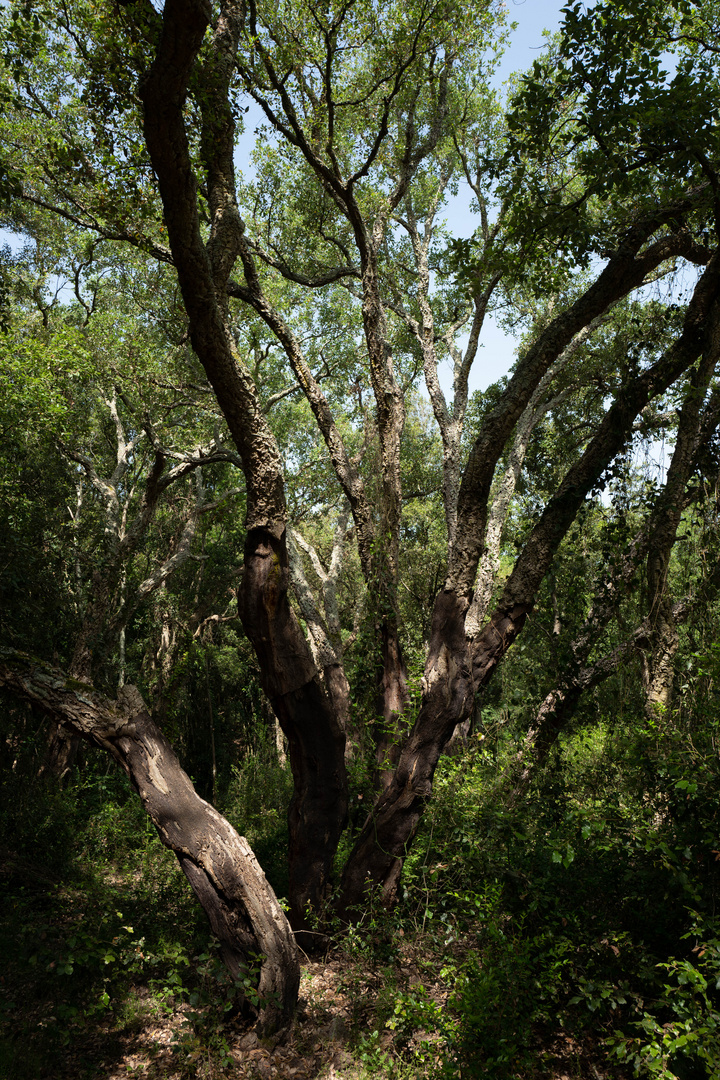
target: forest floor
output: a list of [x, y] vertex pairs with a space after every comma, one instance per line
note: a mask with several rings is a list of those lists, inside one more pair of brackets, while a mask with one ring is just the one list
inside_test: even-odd
[[[0, 955], [0, 1080], [458, 1080], [627, 1080], [640, 1053], [654, 1048], [637, 1034], [642, 1019], [666, 1042], [682, 1031], [704, 1055], [703, 1063], [677, 1055], [684, 1079], [720, 1078], [704, 1047], [720, 1026], [715, 1001], [680, 984], [670, 993], [673, 975], [720, 988], [720, 924], [686, 911], [691, 868], [715, 904], [715, 862], [689, 862], [686, 834], [667, 844], [640, 796], [635, 819], [619, 809], [611, 816], [595, 801], [566, 800], [564, 816], [543, 792], [524, 815], [493, 803], [493, 788], [462, 792], [449, 763], [445, 793], [406, 873], [406, 890], [397, 910], [374, 909], [371, 897], [361, 926], [337, 933], [326, 956], [303, 958], [298, 1010], [291, 1026], [274, 1038], [259, 1038], [238, 1012], [243, 989], [231, 983], [203, 914], [172, 854], [162, 847], [138, 803], [103, 776], [79, 794], [9, 786], [0, 807]], [[265, 866], [275, 866], [277, 895], [285, 892], [282, 815], [263, 811], [263, 821], [278, 822], [277, 834], [257, 832]]]
[[[123, 1007], [73, 1019], [65, 1031], [57, 1001], [27, 1001], [21, 1015], [26, 1051], [0, 1061], [0, 1080], [221, 1080], [367, 1080], [455, 1075], [442, 1071], [443, 1043], [437, 1031], [415, 1026], [413, 1019], [393, 1016], [393, 1002], [420, 1000], [429, 1016], [441, 1014], [452, 991], [440, 974], [443, 960], [421, 936], [403, 941], [390, 964], [368, 968], [367, 960], [337, 949], [323, 959], [303, 961], [298, 1011], [290, 1028], [275, 1037], [262, 1039], [238, 1016], [218, 1019], [218, 1010], [207, 1004], [193, 1007], [186, 999], [162, 997], [144, 979], [125, 987]], [[512, 1080], [609, 1080], [599, 1047], [563, 1034], [543, 1039], [537, 1048], [537, 1069], [520, 1069]], [[0, 1000], [5, 996], [5, 976], [0, 976]], [[17, 1033], [5, 1028], [17, 1048]]]
[[[260, 1039], [241, 1017], [222, 1010], [223, 976], [217, 958], [196, 956], [187, 951], [164, 954], [165, 972], [159, 980], [140, 925], [153, 914], [145, 907], [159, 886], [136, 870], [128, 875], [107, 868], [92, 901], [75, 885], [55, 883], [44, 871], [0, 849], [0, 885], [4, 885], [4, 931], [9, 935], [5, 974], [0, 972], [0, 1080], [221, 1080], [409, 1080], [459, 1076], [447, 1063], [446, 1018], [453, 1015], [453, 975], [471, 950], [481, 955], [480, 938], [470, 929], [449, 943], [424, 931], [389, 927], [340, 944], [322, 959], [303, 958], [298, 1012], [290, 1028], [274, 1038]], [[603, 1046], [591, 1038], [579, 1039], [561, 1030], [535, 1032], [522, 1065], [487, 1074], [529, 1080], [619, 1080], [620, 1070], [607, 1071]], [[165, 894], [166, 916], [178, 928], [190, 921], [191, 908], [172, 909], [171, 894]], [[100, 930], [83, 934], [94, 904], [101, 903]], [[170, 860], [163, 871], [175, 885], [182, 876]], [[182, 982], [200, 987], [204, 978], [205, 990], [199, 997]], [[110, 990], [110, 1001], [101, 1006], [103, 986]], [[136, 955], [140, 958], [136, 978], [131, 974]]]
[[[147, 992], [137, 988], [139, 1010], [136, 1019], [122, 1031], [110, 1023], [100, 1026], [84, 1050], [87, 1071], [88, 1059], [97, 1056], [95, 1070], [84, 1073], [93, 1080], [126, 1080], [131, 1077], [159, 1080], [220, 1080], [363, 1080], [372, 1076], [422, 1077], [430, 1074], [442, 1059], [437, 1036], [420, 1029], [404, 1040], [387, 1028], [374, 1036], [378, 997], [382, 996], [382, 977], [367, 979], [365, 987], [348, 985], [348, 960], [339, 953], [325, 961], [303, 963], [300, 1004], [292, 1027], [277, 1037], [261, 1040], [239, 1022], [229, 1021], [223, 1030], [224, 1047], [184, 1035], [186, 1006], [164, 1016]], [[542, 1048], [542, 1066], [535, 1075], [552, 1080], [611, 1080], [598, 1061], [597, 1047], [562, 1033]], [[421, 985], [420, 971], [411, 954], [399, 963], [398, 975], [410, 985]], [[448, 990], [440, 981], [429, 988], [429, 997], [440, 1005], [447, 999]], [[53, 1073], [53, 1080], [60, 1080], [61, 1074], [73, 1075], [72, 1051], [64, 1068]], [[518, 1078], [531, 1075], [524, 1069]]]

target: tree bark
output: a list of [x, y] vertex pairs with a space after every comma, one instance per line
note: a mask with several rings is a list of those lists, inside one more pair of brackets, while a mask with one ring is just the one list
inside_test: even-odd
[[387, 618], [377, 627], [382, 646], [382, 663], [379, 692], [379, 708], [382, 718], [375, 731], [375, 755], [376, 765], [374, 777], [374, 789], [380, 794], [388, 788], [399, 760], [403, 741], [407, 734], [408, 724], [405, 716], [408, 702], [407, 674], [401, 648], [398, 626], [396, 618]]
[[562, 400], [564, 393], [552, 397], [552, 382], [566, 367], [580, 347], [608, 317], [606, 312], [594, 320], [575, 336], [539, 382], [519, 420], [515, 431], [507, 465], [501, 477], [488, 512], [484, 548], [475, 584], [474, 593], [466, 618], [466, 631], [468, 638], [473, 639], [483, 626], [489, 609], [500, 563], [500, 551], [502, 535], [533, 431], [543, 416]]
[[536, 593], [562, 540], [588, 494], [630, 436], [635, 417], [651, 398], [663, 393], [705, 350], [719, 300], [720, 256], [715, 256], [696, 286], [680, 337], [654, 364], [623, 387], [582, 456], [569, 470], [526, 542], [491, 619], [473, 642], [468, 643], [464, 630], [469, 596], [446, 586], [436, 599], [420, 711], [410, 738], [403, 748], [393, 780], [369, 817], [348, 860], [342, 880], [338, 906], [342, 917], [348, 918], [361, 907], [369, 883], [379, 887], [384, 902], [393, 900], [405, 855], [413, 839], [430, 793], [436, 764], [455, 727], [470, 715], [476, 690], [487, 683], [521, 630], [534, 604]]
[[586, 664], [604, 629], [617, 612], [628, 586], [645, 556], [650, 610], [630, 643], [634, 649], [644, 649], [645, 712], [649, 720], [657, 719], [658, 709], [665, 710], [670, 702], [674, 672], [673, 665], [679, 642], [676, 623], [688, 614], [689, 604], [674, 604], [668, 592], [667, 575], [680, 521], [688, 502], [687, 485], [703, 448], [716, 429], [720, 416], [717, 395], [713, 395], [703, 411], [702, 406], [720, 351], [719, 311], [716, 303], [710, 310], [701, 363], [691, 373], [684, 403], [680, 412], [676, 441], [665, 484], [640, 532], [624, 554], [616, 571], [604, 581], [580, 632], [570, 647], [570, 658], [559, 685], [546, 695], [528, 732], [519, 760], [524, 763], [516, 792], [528, 786], [534, 766], [543, 762], [561, 732], [571, 718], [584, 691], [600, 682], [615, 670], [620, 654], [627, 651], [628, 643], [592, 664]]
[[299, 984], [299, 960], [291, 928], [246, 840], [238, 835], [226, 819], [198, 796], [167, 740], [151, 718], [138, 690], [125, 685], [114, 702], [95, 691], [92, 686], [74, 681], [58, 671], [14, 651], [0, 649], [0, 683], [40, 708], [113, 756], [129, 776], [164, 845], [174, 852], [221, 945], [222, 957], [234, 979], [251, 976], [261, 1002], [257, 1009], [246, 999], [246, 1012], [257, 1015], [262, 1029], [270, 1031], [290, 1020], [296, 1003]]
[[348, 795], [344, 758], [345, 734], [319, 678], [305, 640], [290, 608], [288, 596], [289, 570], [284, 536], [276, 540], [263, 530], [249, 531], [245, 548], [245, 567], [239, 601], [243, 623], [258, 656], [262, 684], [288, 741], [290, 761], [294, 780], [294, 792], [289, 812], [290, 844], [289, 860], [291, 920], [296, 930], [312, 930], [315, 920], [323, 914], [332, 878], [333, 857], [347, 819]]
[[251, 377], [239, 358], [226, 317], [228, 276], [242, 248], [243, 226], [236, 203], [233, 156], [234, 121], [227, 96], [242, 16], [240, 4], [227, 0], [214, 31], [213, 44], [202, 70], [204, 131], [203, 149], [212, 213], [211, 237], [207, 247], [202, 240], [197, 202], [197, 191], [183, 115], [188, 83], [209, 21], [209, 9], [193, 0], [167, 0], [163, 13], [163, 28], [155, 59], [141, 87], [146, 142], [158, 180], [171, 247], [195, 351], [205, 369], [242, 460], [248, 501], [244, 572], [239, 605], [244, 627], [258, 657], [263, 685], [288, 740], [296, 791], [290, 810], [291, 915], [297, 929], [308, 927], [308, 906], [318, 913], [323, 908], [335, 851], [347, 811], [344, 738], [319, 679], [306, 640], [287, 600], [288, 556], [285, 537], [286, 515], [282, 462]]
[[445, 586], [468, 596], [473, 587], [485, 533], [489, 496], [496, 466], [511, 433], [543, 376], [575, 337], [622, 298], [641, 285], [648, 274], [668, 258], [694, 253], [689, 231], [681, 226], [643, 249], [643, 245], [666, 223], [675, 223], [690, 211], [703, 197], [700, 192], [693, 192], [673, 206], [662, 207], [657, 214], [637, 222], [628, 232], [596, 280], [568, 309], [555, 318], [522, 358], [495, 408], [488, 414], [471, 449], [459, 490], [456, 540]]
[[[316, 666], [322, 673], [325, 688], [335, 716], [346, 736], [345, 756], [348, 756], [348, 737], [351, 727], [351, 692], [343, 661], [343, 645], [337, 597], [337, 588], [349, 513], [345, 509], [338, 519], [329, 570], [325, 570], [314, 547], [296, 530], [290, 530], [287, 535], [290, 575], [294, 591], [306, 629]], [[298, 547], [307, 553], [321, 585], [322, 601], [316, 598], [307, 580]]]
[[698, 447], [698, 435], [702, 420], [701, 411], [706, 392], [720, 355], [720, 311], [714, 310], [708, 329], [702, 359], [691, 375], [686, 397], [680, 415], [675, 446], [663, 494], [658, 500], [652, 515], [649, 532], [650, 539], [646, 571], [649, 605], [648, 617], [651, 629], [648, 653], [648, 682], [645, 711], [650, 721], [668, 709], [671, 701], [674, 675], [674, 661], [679, 645], [668, 581], [670, 561], [682, 515], [685, 488]]

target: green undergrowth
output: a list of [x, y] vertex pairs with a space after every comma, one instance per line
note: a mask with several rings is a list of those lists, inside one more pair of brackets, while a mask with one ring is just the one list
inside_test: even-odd
[[552, 1075], [558, 1041], [575, 1046], [581, 1059], [590, 1045], [601, 1073], [696, 1080], [720, 1077], [720, 920], [718, 916], [718, 766], [713, 725], [690, 732], [660, 720], [628, 734], [603, 725], [568, 737], [525, 795], [512, 791], [517, 748], [510, 732], [497, 730], [491, 738], [479, 736], [464, 756], [444, 759], [436, 777], [435, 797], [405, 869], [402, 913], [418, 933], [434, 935], [447, 998], [436, 1013], [416, 998], [407, 1005], [443, 1045], [442, 1064], [434, 1069], [439, 1076], [508, 1078]]
[[[174, 1058], [180, 1063], [202, 1059], [229, 1060], [223, 1028], [228, 1015], [237, 1012], [244, 987], [231, 983], [206, 922], [173, 855], [164, 848], [125, 779], [114, 775], [89, 778], [65, 791], [36, 785], [35, 812], [25, 815], [21, 780], [10, 776], [2, 793], [3, 836], [7, 838], [0, 865], [0, 939], [4, 943], [0, 990], [0, 1077], [4, 1080], [39, 1080], [40, 1076], [97, 1076], [99, 1055], [108, 1067], [134, 1032], [151, 1023], [172, 1016]], [[68, 1067], [58, 1067], [58, 1054]]]
[[[463, 753], [441, 760], [432, 799], [404, 871], [399, 905], [390, 913], [371, 895], [361, 924], [348, 930], [335, 926], [332, 956], [350, 1012], [341, 1018], [347, 1077], [503, 1080], [599, 1076], [706, 1080], [720, 1077], [720, 922], [718, 918], [720, 781], [712, 716], [693, 729], [660, 718], [630, 730], [606, 723], [569, 735], [523, 795], [515, 792], [517, 744], [510, 725], [498, 724], [473, 737]], [[136, 1035], [160, 1022], [171, 1025], [172, 1043], [150, 1077], [236, 1076], [230, 1051], [241, 988], [229, 983], [206, 922], [173, 858], [161, 845], [127, 782], [119, 775], [87, 772], [64, 791], [10, 774], [0, 794], [0, 939], [4, 942], [0, 990], [0, 1077], [6, 1080], [104, 1075]], [[291, 791], [289, 771], [268, 748], [239, 765], [222, 809], [251, 842], [277, 891], [286, 896], [287, 807]], [[312, 1019], [305, 1019], [305, 1034], [293, 1036], [312, 1046]]]
[[288, 878], [287, 861], [288, 839], [287, 811], [292, 795], [292, 777], [289, 764], [278, 762], [274, 746], [265, 743], [257, 752], [247, 756], [240, 765], [233, 768], [226, 803], [220, 808], [239, 833], [247, 838], [276, 894], [281, 897], [288, 896]]
[[[240, 999], [250, 988], [230, 981], [205, 918], [173, 856], [163, 845], [126, 778], [101, 762], [91, 764], [64, 789], [50, 782], [40, 783], [30, 768], [3, 776], [0, 797], [0, 940], [5, 941], [0, 971], [0, 1080], [31, 1080], [58, 1075], [58, 1054], [67, 1064], [67, 1076], [97, 1076], [99, 1054], [109, 1066], [133, 1033], [160, 1021], [171, 1024], [170, 1058], [152, 1075], [224, 1075], [230, 1064], [227, 1022], [240, 1013]], [[287, 895], [287, 808], [293, 788], [288, 766], [279, 763], [272, 748], [262, 746], [235, 768], [222, 811], [253, 846], [278, 895]]]

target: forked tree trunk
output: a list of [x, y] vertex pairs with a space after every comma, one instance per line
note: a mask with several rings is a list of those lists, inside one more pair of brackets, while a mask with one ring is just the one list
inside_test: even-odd
[[352, 919], [365, 905], [368, 888], [379, 887], [381, 900], [387, 904], [394, 899], [402, 868], [402, 861], [413, 839], [430, 793], [435, 769], [441, 753], [457, 725], [469, 716], [474, 698], [464, 625], [467, 603], [448, 590], [439, 595], [435, 605], [424, 684], [423, 703], [413, 730], [401, 751], [394, 775], [365, 823], [346, 865], [341, 885], [338, 908], [341, 919]]
[[[168, 237], [188, 318], [193, 346], [206, 371], [241, 457], [247, 484], [248, 530], [242, 604], [245, 627], [256, 649], [267, 692], [288, 736], [298, 792], [291, 818], [291, 840], [306, 850], [293, 853], [294, 917], [303, 919], [304, 897], [325, 888], [336, 823], [344, 819], [342, 742], [336, 735], [336, 721], [286, 597], [285, 505], [282, 463], [248, 370], [242, 365], [226, 315], [230, 272], [239, 256], [247, 283], [233, 291], [260, 311], [262, 299], [235, 197], [233, 115], [228, 96], [235, 73], [244, 9], [239, 0], [225, 2], [213, 27], [212, 47], [200, 66], [203, 156], [211, 221], [209, 241], [205, 243], [183, 110], [188, 86], [211, 16], [210, 8], [191, 0], [167, 0], [155, 59], [139, 90], [145, 108], [144, 132], [163, 203]], [[718, 289], [714, 261], [701, 277], [687, 312], [683, 334], [669, 354], [622, 389], [578, 466], [571, 471], [530, 537], [493, 618], [469, 649], [465, 639], [465, 617], [483, 544], [490, 488], [498, 457], [542, 376], [578, 332], [643, 281], [651, 270], [689, 245], [680, 232], [649, 243], [660, 227], [692, 210], [696, 196], [633, 224], [595, 282], [540, 338], [524, 357], [472, 447], [458, 495], [457, 530], [445, 589], [436, 603], [422, 708], [391, 783], [362, 833], [345, 874], [342, 903], [344, 910], [359, 905], [368, 877], [391, 895], [400, 862], [413, 838], [439, 756], [457, 724], [469, 716], [475, 689], [486, 682], [531, 610], [539, 584], [582, 501], [629, 436], [633, 418], [652, 396], [663, 392], [698, 355], [708, 308]], [[376, 576], [392, 609], [398, 574], [398, 545], [401, 510], [400, 446], [405, 405], [395, 376], [381, 295], [378, 256], [389, 219], [406, 190], [400, 183], [369, 232], [354, 193], [354, 184], [344, 183], [320, 161], [293, 118], [294, 140], [350, 221], [361, 257], [363, 319], [377, 419], [381, 461], [381, 503], [376, 537], [385, 545], [386, 570]], [[361, 511], [357, 487], [347, 470], [315, 388], [308, 394], [356, 518], [358, 537], [369, 520]], [[270, 85], [283, 95], [284, 78], [277, 75], [259, 43]], [[423, 146], [429, 151], [441, 134], [440, 114]]]
[[227, 95], [232, 80], [243, 10], [239, 1], [225, 4], [213, 32], [213, 51], [199, 74], [204, 82], [203, 156], [207, 167], [209, 200], [213, 221], [209, 243], [204, 241], [197, 204], [197, 184], [191, 160], [183, 110], [188, 83], [210, 19], [210, 9], [192, 0], [174, 0], [163, 8], [163, 26], [154, 61], [141, 86], [145, 137], [161, 195], [170, 244], [190, 327], [191, 341], [213, 387], [239, 453], [247, 484], [247, 533], [244, 570], [239, 605], [244, 628], [257, 654], [264, 688], [288, 740], [295, 791], [289, 814], [291, 915], [298, 930], [308, 928], [308, 907], [317, 913], [324, 905], [334, 855], [347, 813], [344, 734], [322, 686], [307, 643], [288, 602], [288, 557], [285, 534], [287, 520], [281, 457], [249, 372], [238, 355], [227, 314], [227, 279], [237, 256], [248, 253], [235, 195], [233, 148], [234, 119]]
[[[659, 360], [622, 388], [581, 458], [571, 467], [525, 543], [492, 617], [473, 642], [466, 639], [465, 622], [470, 597], [447, 585], [436, 599], [424, 680], [422, 705], [410, 737], [403, 748], [394, 777], [365, 824], [345, 868], [338, 904], [342, 918], [350, 918], [363, 907], [369, 882], [379, 887], [384, 902], [394, 899], [403, 860], [413, 840], [430, 793], [438, 758], [455, 730], [471, 713], [475, 692], [489, 681], [501, 660], [522, 629], [557, 549], [588, 493], [628, 439], [634, 419], [650, 398], [664, 392], [701, 354], [715, 325], [720, 267], [714, 260], [698, 283], [685, 320], [683, 333]], [[467, 552], [473, 538], [465, 537]]]
[[229, 971], [235, 979], [251, 977], [261, 1003], [257, 1009], [246, 999], [246, 1012], [257, 1013], [261, 1028], [269, 1031], [290, 1020], [295, 1007], [299, 984], [299, 964], [296, 944], [287, 920], [247, 841], [210, 805], [198, 796], [169, 743], [151, 718], [139, 692], [132, 686], [123, 687], [114, 703], [96, 692], [92, 687], [70, 680], [63, 674], [9, 649], [0, 651], [0, 683], [41, 708], [113, 756], [126, 771], [165, 846], [174, 852], [208, 918]]

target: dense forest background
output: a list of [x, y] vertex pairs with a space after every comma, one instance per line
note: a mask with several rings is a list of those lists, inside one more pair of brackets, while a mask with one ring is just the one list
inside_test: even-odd
[[[0, 1077], [429, 1077], [491, 1078], [720, 1077], [720, 757], [720, 490], [719, 15], [715, 0], [573, 3], [531, 70], [497, 92], [492, 79], [508, 37], [508, 11], [484, 0], [234, 3], [63, 0], [57, 5], [8, 2], [0, 11], [0, 223], [14, 241], [0, 252], [0, 915]], [[521, 343], [509, 375], [477, 391], [488, 318]]]

